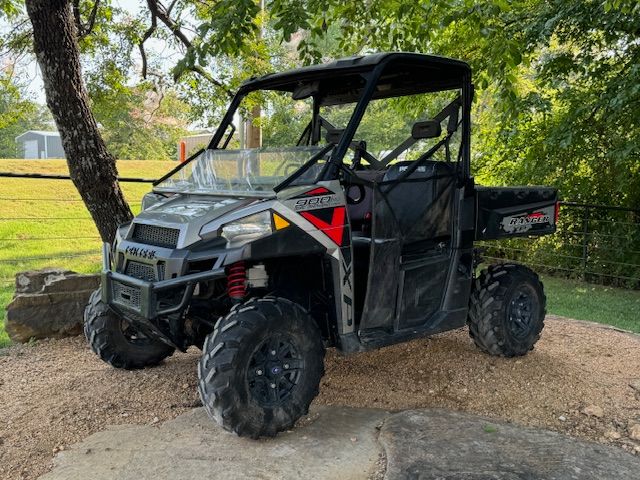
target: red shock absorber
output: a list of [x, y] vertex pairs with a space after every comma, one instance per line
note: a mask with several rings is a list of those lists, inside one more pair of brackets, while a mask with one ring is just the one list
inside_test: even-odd
[[246, 293], [246, 271], [245, 264], [242, 260], [231, 265], [227, 269], [227, 292], [230, 298], [235, 300], [239, 300], [245, 297]]

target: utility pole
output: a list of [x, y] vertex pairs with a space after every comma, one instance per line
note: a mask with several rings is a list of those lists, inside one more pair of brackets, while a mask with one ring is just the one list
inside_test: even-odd
[[[261, 111], [261, 105], [257, 105], [252, 108], [249, 118], [246, 123], [245, 133], [246, 137], [246, 148], [260, 148], [262, 145], [262, 130], [260, 125]], [[262, 39], [263, 35], [264, 9], [264, 0], [261, 0], [260, 4], [261, 14], [261, 24], [257, 39], [258, 41]]]

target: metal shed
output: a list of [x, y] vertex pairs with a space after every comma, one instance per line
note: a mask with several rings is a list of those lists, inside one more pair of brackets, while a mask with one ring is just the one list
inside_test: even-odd
[[46, 131], [30, 130], [16, 137], [15, 140], [18, 147], [18, 152], [22, 152], [22, 158], [29, 159], [66, 158], [59, 133], [56, 131]]

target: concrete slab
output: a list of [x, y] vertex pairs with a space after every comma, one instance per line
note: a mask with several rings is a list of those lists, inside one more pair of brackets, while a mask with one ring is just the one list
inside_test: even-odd
[[640, 480], [640, 459], [619, 449], [594, 443], [581, 441], [553, 432], [521, 427], [463, 413], [440, 410], [405, 411], [391, 416], [384, 423], [379, 439], [387, 454], [387, 469], [385, 479], [402, 480], [608, 480]]
[[59, 453], [55, 458], [53, 471], [39, 478], [46, 480], [164, 480], [292, 479], [367, 479], [374, 469], [381, 451], [377, 441], [378, 426], [388, 413], [380, 410], [318, 407], [296, 429], [281, 434], [274, 439], [258, 440], [243, 439], [225, 431], [210, 420], [201, 407], [158, 426], [120, 426], [92, 435], [70, 449]]
[[197, 409], [157, 426], [120, 426], [92, 435], [70, 449], [57, 454], [53, 471], [39, 478], [43, 480], [143, 480], [296, 479], [367, 480], [372, 478], [390, 480], [636, 480], [640, 479], [640, 459], [619, 449], [577, 440], [552, 432], [520, 427], [468, 414], [438, 410], [418, 410], [396, 413], [374, 410], [318, 406], [298, 427], [273, 439], [255, 441], [240, 438], [223, 430], [208, 419], [203, 409]]

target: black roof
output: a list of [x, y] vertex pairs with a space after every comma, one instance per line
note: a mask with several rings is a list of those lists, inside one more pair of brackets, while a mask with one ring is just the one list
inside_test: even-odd
[[313, 90], [320, 92], [321, 104], [335, 104], [355, 102], [359, 97], [366, 80], [362, 75], [373, 71], [379, 64], [384, 64], [384, 69], [373, 98], [385, 98], [403, 95], [461, 88], [464, 81], [470, 81], [470, 66], [465, 62], [449, 58], [432, 55], [398, 52], [390, 52], [344, 58], [324, 64], [309, 66], [278, 73], [269, 74], [248, 80], [242, 85], [241, 90], [248, 91], [263, 89], [304, 93], [305, 88], [313, 86]]

